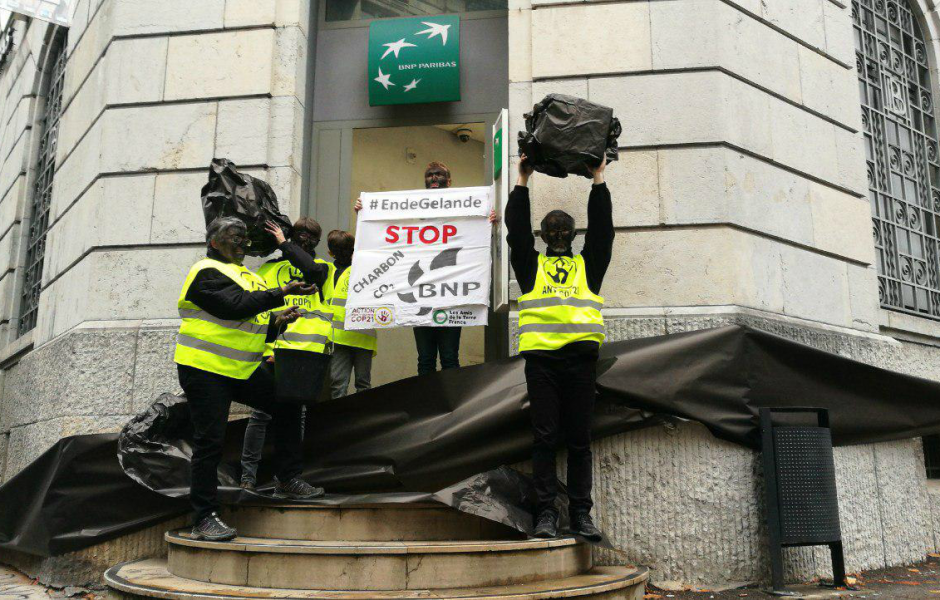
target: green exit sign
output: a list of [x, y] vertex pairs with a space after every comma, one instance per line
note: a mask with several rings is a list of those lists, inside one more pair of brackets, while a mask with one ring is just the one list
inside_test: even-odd
[[500, 178], [503, 165], [503, 154], [502, 150], [503, 144], [503, 129], [499, 127], [493, 137], [494, 172], [493, 179], [496, 180]]
[[368, 81], [370, 106], [460, 101], [459, 50], [459, 15], [390, 19], [373, 21], [370, 25], [368, 57]]

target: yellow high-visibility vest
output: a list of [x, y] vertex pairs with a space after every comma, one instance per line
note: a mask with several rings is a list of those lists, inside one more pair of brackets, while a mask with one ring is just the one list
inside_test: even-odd
[[538, 269], [535, 284], [532, 290], [518, 299], [519, 312], [520, 351], [537, 350], [555, 350], [573, 342], [590, 341], [602, 343], [605, 338], [602, 310], [604, 299], [590, 291], [587, 284], [584, 258], [580, 255], [569, 257], [550, 257], [540, 254], [538, 258]]
[[332, 307], [331, 302], [335, 289], [334, 281], [335, 277], [336, 268], [333, 263], [328, 263], [330, 266], [330, 270], [329, 275], [323, 286], [324, 301], [328, 308], [332, 311]]
[[[328, 354], [332, 314], [324, 294], [324, 303], [320, 301], [319, 293], [308, 295], [289, 295], [285, 297], [285, 305], [276, 309], [275, 312], [294, 306], [299, 308], [301, 317], [292, 323], [288, 324], [283, 332], [273, 343], [269, 343], [265, 350], [265, 356], [273, 355], [274, 347]], [[303, 280], [303, 274], [286, 260], [264, 263], [258, 272], [270, 288], [280, 287], [293, 280]], [[329, 265], [328, 279], [332, 276], [333, 268], [331, 264], [316, 258], [317, 263]]]
[[213, 268], [221, 272], [247, 291], [260, 291], [268, 289], [263, 279], [255, 273], [242, 266], [206, 258], [193, 265], [185, 281], [178, 300], [178, 307], [182, 322], [178, 334], [174, 360], [179, 364], [237, 379], [248, 379], [259, 365], [263, 357], [266, 335], [270, 313], [266, 311], [246, 320], [228, 320], [215, 317], [185, 298], [196, 276], [202, 269]]
[[333, 343], [372, 351], [373, 355], [377, 354], [377, 345], [376, 330], [370, 329], [345, 330], [346, 305], [351, 268], [351, 266], [340, 274], [334, 286], [331, 290], [331, 305], [333, 313], [332, 330], [332, 337]]

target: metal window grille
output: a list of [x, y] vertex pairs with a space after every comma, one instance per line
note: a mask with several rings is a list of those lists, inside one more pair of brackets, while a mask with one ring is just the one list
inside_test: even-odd
[[0, 73], [3, 72], [13, 52], [15, 43], [15, 22], [11, 19], [7, 24], [0, 40]]
[[507, 10], [507, 0], [327, 0], [325, 10], [326, 22], [351, 21], [380, 18], [432, 15], [451, 13], [462, 13], [478, 11]]
[[47, 64], [51, 66], [44, 75], [47, 79], [45, 104], [41, 126], [40, 146], [36, 168], [36, 179], [33, 191], [29, 224], [25, 273], [22, 293], [18, 331], [21, 335], [34, 328], [37, 322], [39, 299], [41, 291], [43, 267], [55, 168], [55, 161], [59, 123], [62, 110], [62, 95], [66, 62], [66, 35], [57, 35], [54, 41]]
[[872, 208], [880, 303], [886, 308], [940, 320], [940, 238], [940, 160], [927, 51], [922, 32], [905, 0], [854, 0], [852, 6], [868, 174], [869, 198]]

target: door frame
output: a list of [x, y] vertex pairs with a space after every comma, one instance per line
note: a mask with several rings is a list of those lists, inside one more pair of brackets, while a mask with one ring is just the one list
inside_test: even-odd
[[[413, 118], [394, 118], [363, 120], [331, 121], [314, 122], [310, 136], [311, 154], [307, 173], [308, 181], [307, 192], [301, 200], [299, 209], [302, 216], [309, 216], [327, 223], [323, 228], [349, 229], [349, 213], [340, 209], [346, 204], [350, 192], [353, 152], [352, 143], [354, 129], [427, 126], [470, 123], [484, 123], [487, 133], [491, 130], [500, 113], [496, 112]], [[321, 182], [318, 176], [322, 151], [321, 137], [326, 132], [337, 132], [332, 135], [339, 135], [338, 178]], [[493, 171], [492, 140], [487, 139], [484, 145], [484, 181], [492, 181]], [[320, 189], [336, 191], [329, 198], [319, 196]], [[328, 156], [322, 156], [323, 160], [329, 160]]]
[[[311, 154], [307, 175], [309, 179], [308, 191], [301, 200], [300, 214], [317, 219], [326, 231], [336, 227], [348, 231], [351, 216], [347, 207], [352, 180], [351, 173], [353, 158], [353, 129], [425, 126], [470, 123], [485, 123], [484, 130], [487, 134], [484, 146], [484, 182], [492, 182], [494, 170], [492, 130], [502, 111], [490, 113], [476, 113], [459, 115], [459, 119], [443, 117], [401, 118], [314, 122], [310, 136]], [[489, 323], [484, 330], [484, 350], [485, 362], [505, 358], [509, 355], [508, 312], [497, 313], [489, 311]], [[323, 182], [318, 180], [321, 150], [320, 137], [325, 132], [334, 132], [339, 136], [338, 171], [338, 180]], [[317, 196], [322, 184], [335, 192], [330, 199]], [[510, 164], [503, 164], [503, 177], [510, 177]], [[503, 140], [504, 147], [508, 147], [512, 140]]]

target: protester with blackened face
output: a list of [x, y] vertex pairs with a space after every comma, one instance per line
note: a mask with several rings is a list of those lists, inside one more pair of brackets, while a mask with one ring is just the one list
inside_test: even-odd
[[[288, 326], [274, 343], [267, 343], [265, 355], [269, 362], [274, 361], [274, 346], [308, 353], [314, 375], [308, 383], [312, 390], [319, 389], [327, 371], [330, 358], [331, 311], [326, 293], [332, 275], [332, 265], [316, 257], [316, 248], [321, 239], [322, 229], [317, 221], [309, 217], [300, 217], [287, 235], [272, 220], [266, 223], [266, 231], [273, 236], [282, 255], [265, 263], [258, 271], [269, 287], [278, 287], [292, 281], [300, 281], [317, 286], [317, 294], [288, 296], [283, 307], [299, 310], [300, 318]], [[241, 488], [251, 490], [255, 488], [267, 427], [272, 415], [256, 409], [251, 415], [245, 431], [241, 464]], [[314, 488], [313, 495], [322, 495], [322, 488]]]
[[577, 231], [574, 218], [562, 210], [552, 210], [541, 220], [540, 237], [547, 247], [544, 253], [537, 252], [532, 231], [528, 180], [534, 171], [524, 155], [520, 158], [518, 183], [511, 193], [506, 209], [510, 261], [523, 294], [519, 299], [520, 352], [526, 362], [525, 369], [534, 442], [532, 457], [538, 508], [534, 521], [536, 538], [557, 536], [558, 508], [555, 458], [557, 449], [563, 441], [568, 451], [567, 479], [571, 530], [595, 542], [602, 536], [590, 517], [592, 480], [590, 424], [593, 411], [598, 351], [604, 337], [601, 285], [611, 258], [614, 235], [611, 198], [604, 179], [606, 160], [593, 169], [593, 183], [587, 205], [588, 222], [582, 252], [574, 255], [572, 247]]
[[[413, 328], [418, 357], [417, 364], [417, 371], [420, 376], [437, 371], [438, 355], [440, 358], [441, 370], [459, 367], [459, 350], [462, 327], [448, 326], [443, 327], [417, 326]], [[425, 170], [424, 179], [426, 189], [438, 189], [451, 187], [452, 179], [450, 169], [442, 162], [435, 161], [428, 164]]]
[[[438, 327], [426, 326], [417, 326], [413, 328], [418, 356], [417, 369], [419, 376], [437, 371], [438, 355], [442, 369], [459, 368], [459, 352], [461, 332], [461, 327], [449, 326]], [[449, 167], [444, 162], [434, 161], [428, 164], [424, 173], [425, 189], [441, 189], [451, 187], [452, 179]], [[494, 209], [488, 217], [490, 222], [496, 224], [497, 218]], [[357, 213], [362, 209], [361, 200], [357, 200], [354, 208]]]
[[333, 313], [333, 328], [332, 332], [333, 354], [330, 365], [331, 387], [331, 398], [339, 398], [347, 395], [351, 375], [355, 372], [354, 385], [357, 393], [371, 388], [371, 369], [373, 357], [377, 352], [377, 337], [375, 329], [365, 329], [347, 330], [345, 326], [346, 307], [353, 254], [355, 245], [355, 237], [347, 231], [334, 230], [329, 233], [327, 240], [329, 254], [334, 260], [335, 272], [333, 276], [330, 305]]
[[451, 174], [449, 169], [445, 163], [434, 161], [427, 165], [424, 176], [425, 184], [425, 189], [432, 189], [447, 188], [451, 187]]
[[302, 467], [300, 409], [296, 406], [274, 402], [274, 379], [263, 358], [266, 341], [274, 338], [280, 328], [297, 320], [301, 314], [295, 307], [272, 316], [271, 310], [283, 306], [285, 297], [311, 295], [316, 288], [299, 280], [270, 289], [262, 278], [241, 264], [250, 245], [245, 224], [236, 218], [218, 218], [207, 229], [207, 257], [197, 262], [189, 271], [178, 300], [178, 308], [182, 319], [175, 351], [180, 383], [188, 399], [194, 432], [190, 499], [195, 515], [192, 537], [217, 541], [234, 538], [237, 532], [220, 520], [217, 493], [217, 474], [231, 402], [238, 402], [269, 413], [276, 436], [275, 449], [279, 485], [291, 492], [291, 498], [309, 497], [316, 489], [299, 478]]

